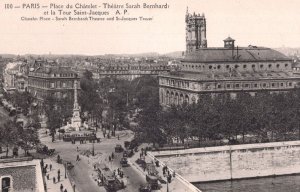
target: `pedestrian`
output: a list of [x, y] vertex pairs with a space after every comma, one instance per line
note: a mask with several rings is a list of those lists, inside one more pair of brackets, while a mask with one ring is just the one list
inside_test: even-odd
[[45, 167], [46, 170], [48, 168], [48, 164], [46, 164]]
[[55, 185], [56, 180], [54, 176], [53, 178], [53, 182]]
[[60, 155], [57, 155], [57, 163], [60, 163]]
[[118, 134], [118, 141], [120, 139]]
[[57, 173], [58, 173], [59, 176], [60, 174], [60, 170], [59, 168]]
[[49, 180], [49, 174], [47, 174], [47, 180]]
[[109, 156], [109, 161], [111, 161], [111, 156]]
[[75, 192], [75, 188], [76, 186], [74, 182], [73, 187], [73, 192]]
[[58, 175], [58, 182], [60, 182], [60, 175]]
[[46, 129], [46, 136], [48, 132], [47, 131]]
[[174, 170], [173, 172], [173, 176], [174, 178], [176, 174]]
[[44, 168], [44, 163], [43, 158], [40, 163], [42, 168], [43, 166]]
[[67, 192], [67, 189], [65, 189], [64, 192]]
[[79, 147], [77, 145], [77, 153], [79, 151]]
[[80, 159], [78, 154], [76, 160], [77, 161], [81, 160]]
[[63, 184], [61, 184], [60, 187], [60, 191], [63, 192]]
[[113, 160], [114, 158], [114, 153], [112, 151], [112, 155], [111, 156]]

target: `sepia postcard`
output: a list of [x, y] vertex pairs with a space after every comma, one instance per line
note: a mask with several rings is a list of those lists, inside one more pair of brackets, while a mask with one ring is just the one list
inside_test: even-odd
[[300, 25], [300, 0], [105, 0], [0, 0], [0, 192], [150, 192], [154, 191], [169, 192], [298, 192], [300, 188]]

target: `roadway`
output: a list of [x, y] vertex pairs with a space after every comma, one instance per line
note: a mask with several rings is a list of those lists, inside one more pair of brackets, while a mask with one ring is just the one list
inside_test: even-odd
[[[91, 151], [93, 147], [92, 143], [81, 144], [77, 143], [72, 145], [71, 142], [65, 142], [58, 140], [52, 143], [50, 136], [45, 136], [45, 130], [40, 131], [40, 140], [50, 148], [55, 148], [56, 152], [60, 155], [63, 160], [71, 161], [75, 165], [74, 168], [69, 171], [70, 180], [75, 183], [78, 191], [83, 192], [89, 191], [90, 192], [105, 192], [104, 187], [99, 187], [95, 181], [97, 174], [93, 167], [93, 163], [105, 163], [110, 167], [112, 171], [118, 168], [121, 168], [120, 163], [119, 163], [123, 153], [115, 153], [114, 148], [116, 144], [123, 144], [125, 140], [130, 140], [134, 135], [129, 131], [125, 131], [115, 134], [117, 135], [121, 135], [119, 140], [116, 138], [106, 139], [108, 138], [101, 138], [101, 143], [94, 143], [95, 156], [87, 155], [87, 151]], [[137, 192], [140, 185], [146, 183], [145, 177], [140, 174], [138, 170], [131, 167], [122, 168], [127, 182], [126, 188], [119, 191], [130, 192]], [[108, 162], [108, 156], [112, 154], [114, 151], [115, 157], [112, 162]], [[80, 161], [75, 161], [78, 154], [80, 155]], [[51, 158], [56, 159], [58, 155], [56, 155]], [[102, 135], [101, 131], [96, 135]], [[77, 152], [77, 145], [79, 150]]]

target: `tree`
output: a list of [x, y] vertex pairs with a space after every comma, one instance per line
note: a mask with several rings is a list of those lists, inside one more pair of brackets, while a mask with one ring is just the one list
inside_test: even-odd
[[26, 156], [27, 154], [28, 156], [28, 151], [35, 148], [38, 143], [40, 143], [37, 132], [38, 131], [34, 128], [26, 128], [28, 129], [23, 129], [20, 133], [20, 140], [18, 144], [24, 151]]
[[6, 148], [6, 157], [8, 156], [9, 148], [10, 146], [17, 145], [17, 142], [19, 138], [18, 128], [16, 124], [12, 121], [8, 120], [4, 125], [5, 126], [0, 127], [0, 144], [4, 145]]
[[63, 122], [62, 107], [63, 106], [60, 106], [58, 102], [54, 96], [49, 96], [45, 99], [44, 104], [44, 108], [47, 119], [47, 125], [50, 131], [52, 138], [52, 143], [55, 139], [55, 137], [56, 129], [57, 129], [61, 127]]

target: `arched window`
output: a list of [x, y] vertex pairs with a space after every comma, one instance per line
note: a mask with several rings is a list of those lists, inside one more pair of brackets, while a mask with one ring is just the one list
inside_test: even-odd
[[188, 105], [189, 103], [189, 96], [187, 94], [185, 97], [185, 101]]

